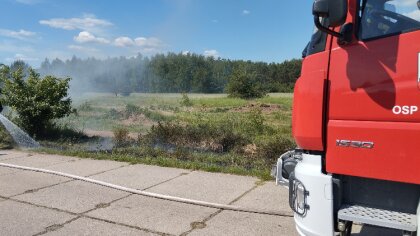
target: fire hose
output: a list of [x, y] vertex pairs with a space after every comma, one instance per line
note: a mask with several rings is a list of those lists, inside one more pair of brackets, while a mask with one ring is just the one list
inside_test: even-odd
[[155, 193], [145, 191], [126, 187], [105, 182], [89, 178], [61, 172], [38, 168], [22, 166], [4, 163], [0, 163], [0, 166], [4, 167], [36, 172], [49, 174], [86, 182], [122, 191], [143, 196], [172, 201], [194, 205], [224, 210], [243, 212], [260, 214], [280, 216], [289, 217], [293, 217], [293, 214], [287, 211], [276, 211], [262, 210], [243, 207], [234, 205], [230, 205], [201, 201], [178, 197]]

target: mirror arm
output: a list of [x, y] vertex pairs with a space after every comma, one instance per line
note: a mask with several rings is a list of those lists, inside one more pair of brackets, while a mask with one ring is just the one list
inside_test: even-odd
[[323, 26], [321, 23], [318, 15], [314, 15], [314, 21], [315, 25], [319, 30], [331, 35], [335, 37], [341, 38], [342, 36], [343, 38], [343, 35], [339, 33], [329, 29], [329, 28]]

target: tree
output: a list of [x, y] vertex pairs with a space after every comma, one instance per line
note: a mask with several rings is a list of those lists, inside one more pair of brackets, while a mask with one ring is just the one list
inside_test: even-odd
[[59, 59], [45, 60], [38, 71], [42, 75], [53, 75], [59, 77], [72, 76], [71, 87], [71, 93], [96, 92], [111, 92], [128, 94], [132, 92], [164, 92], [177, 93], [182, 92], [191, 93], [221, 93], [226, 91], [226, 86], [235, 68], [241, 68], [248, 72], [254, 73], [260, 86], [269, 92], [292, 92], [294, 84], [300, 73], [301, 60], [294, 59], [280, 63], [272, 63], [237, 60], [231, 60], [209, 57], [192, 53], [185, 54], [179, 53], [169, 53], [165, 54], [157, 54], [151, 57], [144, 57], [140, 54], [135, 57], [126, 57], [108, 58], [100, 60], [93, 58], [81, 59], [76, 57], [63, 61]]
[[247, 71], [241, 67], [235, 68], [229, 81], [227, 85], [227, 91], [230, 97], [237, 97], [247, 99], [264, 97], [266, 95], [266, 91], [263, 87], [261, 81], [258, 80], [259, 76], [254, 72], [252, 73]]
[[6, 66], [2, 66], [0, 74], [0, 79], [3, 83], [2, 93], [0, 98], [0, 102], [14, 109], [18, 114], [18, 124], [31, 135], [42, 136], [46, 135], [46, 129], [50, 127], [53, 119], [65, 117], [71, 113], [71, 100], [68, 96], [69, 82], [71, 78], [59, 79], [53, 76], [46, 76], [43, 78], [31, 68], [28, 69], [29, 74], [27, 78], [24, 78], [23, 68], [20, 68], [13, 72]]

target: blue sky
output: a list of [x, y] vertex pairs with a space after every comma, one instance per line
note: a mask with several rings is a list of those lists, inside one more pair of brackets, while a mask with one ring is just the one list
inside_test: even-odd
[[22, 59], [36, 67], [46, 58], [70, 59], [73, 55], [84, 58], [91, 56], [101, 58], [119, 56], [133, 56], [139, 53], [146, 55], [169, 52], [190, 52], [224, 58], [271, 62], [280, 62], [287, 59], [299, 58], [303, 49], [310, 37], [313, 28], [311, 10], [312, 0], [280, 0], [123, 0], [114, 1], [106, 0], [0, 0], [2, 10], [0, 16], [0, 62], [8, 64], [17, 59]]

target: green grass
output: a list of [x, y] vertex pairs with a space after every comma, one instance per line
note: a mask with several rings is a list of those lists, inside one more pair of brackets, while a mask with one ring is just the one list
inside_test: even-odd
[[242, 99], [236, 98], [220, 97], [222, 98], [198, 98], [192, 99], [194, 106], [199, 107], [216, 108], [214, 107], [223, 108], [227, 107], [231, 108], [243, 106], [247, 104], [247, 101]]
[[[79, 112], [56, 122], [64, 127], [71, 127], [77, 130], [96, 130], [100, 131], [127, 130], [131, 133], [142, 133], [139, 140], [128, 139], [127, 144], [113, 149], [111, 153], [103, 152], [91, 152], [85, 151], [86, 144], [72, 140], [53, 143], [49, 140], [48, 146], [55, 148], [45, 148], [39, 151], [51, 153], [98, 159], [105, 159], [180, 168], [256, 176], [265, 180], [270, 179], [269, 173], [271, 167], [281, 153], [294, 146], [291, 134], [291, 106], [293, 98], [291, 94], [271, 94], [264, 98], [249, 100], [228, 97], [224, 94], [188, 94], [188, 100], [192, 103], [187, 105], [181, 102], [186, 99], [180, 94], [132, 94], [126, 97], [117, 97], [112, 94], [89, 94], [75, 99], [74, 106]], [[156, 143], [175, 146], [175, 150], [164, 150], [154, 147]]]
[[142, 156], [136, 155], [136, 151], [125, 152], [104, 153], [106, 152], [87, 152], [80, 150], [62, 150], [45, 148], [37, 151], [41, 153], [65, 155], [68, 156], [75, 156], [83, 158], [87, 158], [101, 160], [111, 160], [125, 162], [132, 164], [138, 164], [155, 165], [165, 167], [180, 168], [184, 169], [199, 170], [210, 172], [216, 172], [258, 177], [263, 180], [271, 180], [270, 170], [264, 166], [255, 165], [251, 167], [246, 168], [235, 163], [234, 160], [241, 160], [240, 156], [193, 153], [194, 160], [188, 159], [184, 160], [180, 160], [164, 153], [158, 155], [153, 151], [149, 154]]
[[293, 98], [288, 96], [267, 96], [267, 97], [256, 99], [257, 102], [271, 104], [277, 104], [283, 106], [281, 107], [290, 110], [292, 106]]

